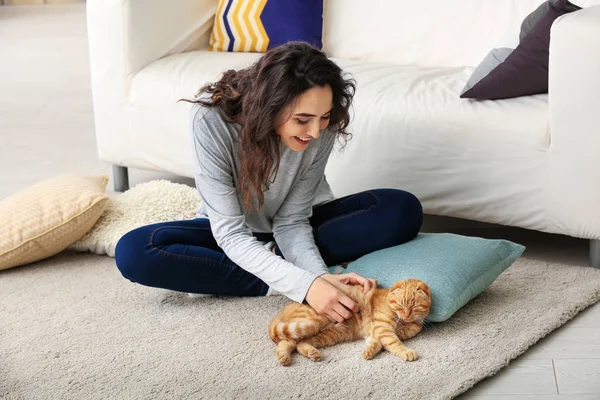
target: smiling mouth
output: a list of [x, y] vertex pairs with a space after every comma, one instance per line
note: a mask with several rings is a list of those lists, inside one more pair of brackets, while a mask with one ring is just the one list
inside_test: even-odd
[[311, 140], [313, 138], [306, 139], [302, 139], [298, 137], [294, 137], [295, 140], [299, 143], [303, 145], [307, 145]]

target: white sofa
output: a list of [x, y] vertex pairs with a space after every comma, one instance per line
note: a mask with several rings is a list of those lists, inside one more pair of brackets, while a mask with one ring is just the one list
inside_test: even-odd
[[[591, 239], [591, 265], [600, 266], [600, 7], [592, 7], [560, 17], [552, 26], [548, 94], [495, 101], [474, 101], [459, 98], [459, 94], [474, 68], [507, 32], [540, 4], [543, 0], [373, 0], [369, 1], [325, 0], [324, 21], [324, 50], [358, 82], [350, 131], [355, 135], [343, 151], [333, 154], [325, 174], [337, 196], [378, 187], [403, 188], [419, 196], [427, 214], [445, 215]], [[121, 191], [127, 188], [126, 167], [167, 171], [184, 176], [194, 176], [187, 103], [176, 101], [192, 97], [204, 83], [216, 80], [224, 69], [248, 66], [261, 55], [254, 53], [219, 53], [206, 51], [218, 0], [87, 0], [87, 10], [92, 87], [99, 158], [114, 165], [116, 184]]]

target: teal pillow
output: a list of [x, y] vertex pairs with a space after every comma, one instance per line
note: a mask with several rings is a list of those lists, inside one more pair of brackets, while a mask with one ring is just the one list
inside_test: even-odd
[[433, 322], [441, 322], [446, 320], [486, 288], [524, 252], [525, 246], [505, 240], [496, 240], [445, 233], [419, 233], [415, 239], [404, 244], [380, 250], [364, 256], [349, 264], [344, 272], [352, 272], [377, 280], [380, 287], [390, 288], [395, 281], [411, 278], [420, 279], [430, 286], [432, 298], [432, 306], [427, 320]]

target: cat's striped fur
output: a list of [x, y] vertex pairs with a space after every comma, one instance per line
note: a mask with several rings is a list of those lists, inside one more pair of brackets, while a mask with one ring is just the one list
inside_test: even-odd
[[431, 304], [430, 288], [426, 283], [416, 279], [407, 279], [395, 283], [390, 289], [374, 288], [364, 295], [361, 285], [349, 286], [343, 291], [358, 304], [360, 311], [342, 323], [333, 323], [318, 314], [312, 307], [295, 302], [287, 305], [269, 324], [269, 335], [277, 345], [276, 355], [280, 363], [285, 366], [290, 365], [293, 350], [314, 361], [321, 361], [321, 354], [317, 348], [362, 338], [366, 338], [366, 347], [363, 352], [363, 357], [368, 360], [372, 358], [384, 348], [391, 353], [408, 361], [417, 360], [417, 353], [405, 346], [401, 341], [412, 337], [419, 333], [423, 326], [423, 322], [429, 313]]

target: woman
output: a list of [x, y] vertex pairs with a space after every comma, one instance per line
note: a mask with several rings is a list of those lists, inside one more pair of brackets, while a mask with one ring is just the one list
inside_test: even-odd
[[156, 224], [139, 228], [128, 233], [119, 241], [116, 250], [116, 263], [124, 277], [139, 284], [185, 292], [239, 296], [258, 296], [280, 293], [297, 302], [306, 302], [331, 321], [344, 322], [358, 306], [338, 289], [347, 284], [360, 284], [367, 290], [377, 282], [354, 274], [329, 274], [327, 267], [354, 260], [368, 253], [409, 241], [417, 235], [422, 223], [422, 208], [416, 197], [404, 191], [388, 189], [371, 190], [335, 200], [323, 173], [336, 138], [346, 138], [350, 108], [355, 88], [354, 83], [344, 78], [342, 71], [320, 51], [304, 43], [296, 42], [271, 49], [249, 68], [227, 71], [220, 80], [201, 89], [191, 112], [191, 128], [195, 153], [196, 170], [195, 181], [202, 199], [197, 219]]

